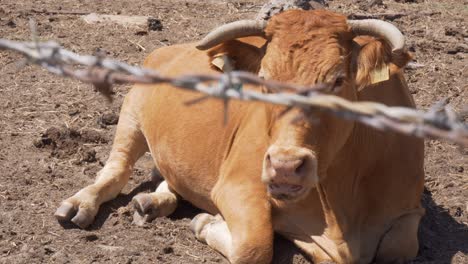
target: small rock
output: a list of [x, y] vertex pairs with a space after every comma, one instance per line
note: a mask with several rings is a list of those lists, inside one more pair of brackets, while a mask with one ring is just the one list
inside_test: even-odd
[[28, 178], [24, 179], [24, 184], [27, 185], [31, 185], [32, 184], [32, 180]]
[[49, 247], [44, 247], [44, 250], [46, 255], [50, 255], [56, 252], [55, 251], [55, 250]]
[[462, 211], [461, 207], [457, 207], [456, 210], [456, 212], [454, 214], [455, 217], [461, 217], [463, 215], [463, 211]]
[[456, 49], [450, 48], [452, 49], [447, 50], [447, 54], [453, 55], [458, 53], [457, 52]]
[[37, 148], [43, 148], [44, 146], [43, 141], [42, 143], [42, 139], [37, 139], [33, 141], [33, 145]]
[[73, 109], [68, 112], [69, 116], [74, 116], [80, 113], [81, 112], [77, 109]]
[[52, 139], [50, 138], [46, 135], [42, 135], [41, 138], [34, 140], [34, 142], [33, 143], [36, 148], [42, 148], [53, 143]]
[[170, 254], [174, 252], [174, 249], [172, 247], [168, 246], [167, 246], [163, 248], [162, 251], [164, 254]]
[[95, 234], [91, 234], [84, 236], [84, 239], [89, 242], [92, 242], [98, 240], [98, 236]]
[[148, 29], [151, 31], [162, 31], [163, 27], [162, 23], [159, 19], [153, 18], [148, 18], [147, 23], [148, 25]]
[[118, 115], [114, 113], [105, 113], [99, 117], [98, 122], [100, 125], [106, 127], [104, 126], [111, 125], [115, 125], [117, 124], [119, 119], [119, 115]]
[[16, 23], [13, 21], [11, 20], [7, 22], [6, 25], [12, 28], [16, 28]]
[[50, 127], [43, 133], [42, 137], [44, 138], [48, 138], [52, 141], [56, 141], [62, 137], [62, 132], [59, 128], [55, 127]]
[[445, 28], [445, 35], [448, 36], [455, 36], [461, 33], [458, 31], [459, 30], [451, 27], [447, 27], [449, 28]]
[[135, 35], [140, 36], [147, 35], [148, 33], [148, 31], [142, 30], [135, 32]]
[[46, 170], [45, 168], [45, 173], [49, 174], [52, 173], [52, 168], [49, 166], [47, 166]]
[[83, 156], [81, 160], [83, 162], [85, 162], [92, 163], [97, 161], [96, 155], [96, 151], [93, 149], [86, 151]]

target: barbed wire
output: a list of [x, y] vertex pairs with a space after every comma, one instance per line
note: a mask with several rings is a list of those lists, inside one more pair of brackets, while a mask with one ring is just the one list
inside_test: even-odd
[[[242, 71], [231, 71], [216, 75], [200, 74], [186, 75], [175, 77], [163, 76], [157, 71], [134, 66], [98, 55], [94, 56], [78, 54], [65, 49], [55, 42], [24, 42], [0, 39], [0, 49], [13, 50], [25, 56], [29, 62], [36, 64], [55, 74], [73, 78], [84, 82], [91, 83], [107, 98], [111, 100], [112, 88], [113, 84], [132, 83], [152, 84], [165, 83], [184, 89], [193, 90], [207, 94], [190, 103], [195, 103], [210, 96], [224, 99], [227, 107], [227, 99], [235, 99], [251, 101], [258, 101], [294, 107], [324, 111], [345, 119], [354, 120], [380, 130], [397, 132], [424, 138], [444, 139], [463, 146], [468, 146], [468, 124], [462, 122], [458, 116], [448, 104], [448, 100], [443, 100], [439, 102], [426, 112], [406, 107], [391, 107], [380, 103], [360, 101], [354, 102], [326, 93], [330, 86], [323, 84], [308, 86], [303, 86], [263, 79], [251, 73]], [[261, 86], [272, 92], [268, 93], [263, 93], [255, 89], [241, 89], [246, 84]]]

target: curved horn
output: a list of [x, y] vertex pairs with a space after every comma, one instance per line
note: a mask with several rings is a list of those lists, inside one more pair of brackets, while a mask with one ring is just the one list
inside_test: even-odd
[[404, 51], [405, 47], [405, 40], [403, 35], [397, 27], [390, 23], [381, 20], [373, 19], [366, 19], [364, 20], [348, 20], [348, 23], [351, 27], [353, 32], [357, 35], [368, 35], [376, 37], [382, 38], [390, 44], [392, 48], [392, 52], [397, 53]]
[[242, 37], [253, 36], [264, 36], [264, 29], [266, 26], [266, 21], [248, 20], [241, 20], [235, 22], [229, 23], [221, 26], [215, 29], [202, 39], [196, 47], [201, 50], [205, 50], [215, 46], [225, 41]]

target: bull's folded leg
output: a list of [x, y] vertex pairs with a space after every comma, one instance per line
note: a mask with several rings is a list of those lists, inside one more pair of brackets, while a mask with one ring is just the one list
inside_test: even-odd
[[198, 240], [207, 244], [212, 248], [216, 250], [225, 256], [229, 256], [232, 245], [232, 238], [226, 222], [222, 218], [219, 214], [215, 216], [205, 213], [201, 213], [203, 214], [199, 214], [191, 221], [190, 228], [195, 235]]
[[239, 184], [235, 187], [222, 186], [222, 190], [216, 190], [222, 194], [216, 196], [217, 205], [222, 215], [213, 216], [208, 214], [198, 214], [192, 221], [191, 228], [195, 235], [200, 241], [204, 242], [228, 258], [231, 263], [270, 263], [272, 259], [273, 249], [273, 230], [271, 219], [270, 205], [262, 194], [262, 190], [247, 190], [246, 185]]
[[154, 193], [143, 193], [139, 194], [133, 198], [133, 204], [136, 209], [134, 215], [133, 223], [137, 225], [142, 225], [146, 222], [149, 222], [158, 217], [168, 216], [174, 212], [177, 206], [177, 197], [175, 192], [171, 189], [169, 187], [166, 181], [162, 181]]
[[70, 221], [81, 228], [85, 228], [92, 223], [98, 211], [101, 204], [116, 197], [127, 183], [135, 163], [148, 149], [145, 138], [138, 127], [138, 123], [135, 117], [131, 113], [128, 100], [132, 100], [128, 94], [126, 99], [122, 108], [112, 150], [105, 166], [99, 173], [94, 183], [84, 188], [71, 197], [65, 200], [56, 211], [55, 216], [59, 221]]
[[420, 220], [423, 214], [423, 209], [417, 209], [416, 212], [404, 215], [395, 220], [390, 229], [383, 237], [377, 251], [375, 261], [377, 263], [403, 263], [417, 256], [419, 246], [418, 241], [417, 233]]

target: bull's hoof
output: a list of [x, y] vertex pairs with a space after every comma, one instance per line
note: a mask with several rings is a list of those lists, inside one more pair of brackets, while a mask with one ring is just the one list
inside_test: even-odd
[[139, 194], [132, 199], [132, 203], [135, 210], [133, 217], [133, 221], [132, 223], [138, 226], [142, 226], [146, 223], [152, 222], [155, 218], [160, 216], [160, 211], [150, 194], [145, 193]]
[[206, 213], [203, 213], [196, 215], [192, 220], [190, 224], [190, 229], [194, 234], [198, 241], [206, 242], [206, 234], [207, 228], [210, 224], [220, 220], [223, 218], [219, 215], [214, 216]]
[[87, 228], [90, 224], [91, 225], [94, 220], [94, 216], [88, 211], [83, 209], [79, 209], [77, 214], [71, 220], [72, 223], [83, 229]]
[[83, 229], [87, 228], [94, 220], [95, 214], [90, 209], [76, 205], [70, 202], [64, 201], [56, 211], [54, 215], [59, 222], [71, 222], [77, 226]]
[[141, 214], [153, 214], [157, 213], [158, 209], [155, 205], [155, 204], [150, 194], [144, 193], [135, 196], [132, 200], [133, 205], [136, 210]]
[[63, 202], [60, 206], [56, 211], [54, 215], [58, 221], [63, 222], [72, 220], [71, 219], [76, 214], [77, 210], [78, 209], [74, 208], [73, 204], [67, 202]]

